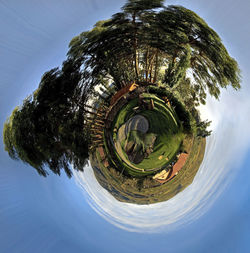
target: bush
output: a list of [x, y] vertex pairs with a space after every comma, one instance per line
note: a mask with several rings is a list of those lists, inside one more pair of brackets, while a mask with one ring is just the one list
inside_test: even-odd
[[174, 108], [177, 115], [179, 119], [182, 123], [185, 132], [190, 133], [192, 129], [191, 124], [191, 117], [192, 117], [190, 113], [186, 108], [183, 103], [178, 100], [171, 92], [167, 90], [163, 87], [157, 87], [155, 86], [152, 85], [148, 86], [148, 92], [151, 93], [155, 94], [160, 97], [166, 96], [170, 101], [171, 104]]

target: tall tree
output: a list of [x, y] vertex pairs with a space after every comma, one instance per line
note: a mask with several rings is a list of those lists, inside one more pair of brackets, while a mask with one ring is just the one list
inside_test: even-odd
[[236, 89], [240, 89], [240, 71], [237, 63], [234, 59], [230, 57], [219, 36], [213, 29], [209, 27], [205, 21], [192, 11], [180, 6], [168, 6], [165, 10], [161, 11], [157, 17], [159, 26], [162, 32], [163, 36], [168, 36], [170, 38], [170, 42], [167, 38], [164, 43], [171, 44], [171, 51], [175, 50], [172, 56], [174, 61], [178, 57], [178, 53], [182, 51], [187, 45], [191, 47], [190, 70], [192, 74], [193, 84], [198, 85], [200, 90], [204, 91], [207, 89], [212, 96], [218, 98], [220, 93], [220, 88], [224, 88], [230, 85]]
[[[214, 30], [208, 26], [204, 20], [192, 11], [180, 6], [171, 5], [163, 8], [163, 1], [135, 0], [130, 0], [123, 7], [121, 12], [114, 14], [110, 20], [98, 22], [94, 29], [88, 32], [82, 33], [71, 41], [68, 55], [73, 59], [81, 59], [85, 69], [89, 71], [93, 80], [110, 75], [118, 89], [131, 81], [163, 83], [171, 87], [175, 87], [180, 84], [183, 79], [190, 78], [192, 86], [199, 90], [199, 94], [202, 94], [200, 102], [205, 102], [203, 94], [208, 91], [212, 96], [218, 98], [220, 93], [220, 88], [224, 88], [230, 85], [236, 89], [240, 89], [240, 71], [236, 61], [229, 55], [220, 38]], [[160, 72], [166, 68], [166, 74], [161, 76]]]
[[[104, 113], [97, 109], [103, 99], [105, 105], [115, 91], [134, 81], [140, 84], [146, 84], [163, 85], [174, 92], [179, 94], [187, 107], [191, 110], [200, 103], [205, 103], [207, 92], [218, 99], [221, 89], [231, 86], [235, 89], [240, 89], [240, 71], [237, 63], [228, 53], [217, 33], [200, 17], [196, 13], [181, 6], [172, 5], [164, 7], [163, 0], [128, 0], [120, 12], [115, 14], [108, 20], [97, 22], [94, 28], [75, 37], [70, 42], [67, 60], [63, 62], [62, 69], [55, 68], [45, 73], [42, 78], [38, 88], [33, 95], [25, 100], [22, 106], [16, 108], [4, 126], [4, 138], [5, 148], [13, 159], [20, 159], [34, 167], [42, 175], [47, 175], [46, 166], [59, 175], [63, 168], [69, 176], [71, 175], [70, 164], [80, 170], [88, 159], [88, 144], [90, 137], [89, 119], [102, 118]], [[205, 131], [208, 123], [204, 122], [198, 128], [202, 136], [210, 133]]]
[[6, 122], [4, 128], [4, 138], [5, 148], [12, 159], [19, 159], [29, 164], [37, 170], [39, 174], [46, 176], [47, 172], [46, 168], [48, 168], [56, 174], [60, 175], [62, 168], [70, 178], [71, 174], [71, 165], [76, 169], [82, 170], [88, 159], [88, 135], [85, 131], [84, 124], [85, 122], [83, 106], [79, 105], [79, 100], [82, 100], [82, 95], [79, 93], [77, 88], [81, 78], [80, 65], [76, 65], [70, 60], [64, 62], [62, 70], [57, 69], [57, 68], [45, 73], [41, 80], [39, 87], [34, 93], [33, 98], [31, 96], [24, 100], [23, 105], [15, 109], [10, 117]]

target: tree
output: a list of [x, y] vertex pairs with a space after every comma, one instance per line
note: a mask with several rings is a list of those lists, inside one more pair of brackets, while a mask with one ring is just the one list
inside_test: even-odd
[[[88, 156], [88, 150], [90, 139], [91, 123], [96, 119], [103, 121], [105, 113], [105, 106], [109, 105], [110, 99], [113, 93], [132, 82], [145, 86], [162, 87], [161, 92], [168, 94], [176, 103], [176, 107], [184, 121], [186, 129], [190, 129], [190, 112], [193, 116], [197, 112], [195, 108], [200, 103], [205, 104], [207, 92], [216, 98], [219, 98], [221, 88], [225, 88], [231, 85], [235, 89], [240, 89], [240, 71], [237, 63], [228, 53], [217, 33], [200, 17], [196, 13], [181, 6], [172, 5], [164, 7], [163, 0], [128, 0], [120, 12], [116, 13], [108, 20], [97, 22], [93, 29], [82, 33], [71, 40], [66, 60], [62, 63], [62, 69], [54, 68], [44, 74], [37, 90], [23, 102], [22, 106], [16, 108], [4, 126], [4, 142], [6, 150], [12, 159], [20, 159], [34, 167], [42, 175], [47, 176], [46, 166], [50, 168], [55, 174], [59, 174], [62, 168], [71, 177], [70, 163], [77, 169], [81, 169], [86, 163]], [[197, 132], [199, 136], [206, 136], [210, 134], [206, 129], [210, 122], [197, 122]], [[174, 99], [177, 92], [180, 100]], [[179, 100], [185, 104], [185, 108]]]
[[221, 40], [217, 33], [207, 25], [205, 21], [192, 11], [180, 6], [168, 6], [166, 9], [159, 13], [158, 18], [159, 25], [162, 31], [161, 34], [167, 35], [172, 39], [174, 39], [176, 45], [171, 45], [171, 48], [175, 48], [175, 52], [172, 56], [174, 61], [179, 53], [183, 51], [183, 47], [190, 46], [191, 50], [190, 69], [194, 80], [192, 85], [196, 85], [202, 92], [207, 89], [212, 96], [218, 98], [220, 93], [220, 88], [224, 88], [230, 85], [236, 89], [240, 89], [240, 71], [236, 61], [230, 57]]
[[211, 122], [212, 121], [205, 120], [207, 121], [202, 121], [197, 124], [197, 136], [205, 138], [205, 137], [210, 136], [212, 131], [210, 129], [210, 131], [206, 129], [210, 126]]
[[[140, 20], [146, 15], [153, 20], [154, 12], [152, 9], [162, 7], [162, 1], [129, 1], [123, 8], [123, 12], [117, 13], [109, 20], [98, 22], [91, 31], [82, 33], [71, 41], [68, 56], [73, 59], [81, 59], [85, 69], [91, 70], [91, 74], [92, 78], [96, 78], [101, 75], [103, 76], [110, 75], [118, 89], [130, 82], [135, 80], [143, 82], [146, 71], [147, 73], [147, 79], [150, 74], [152, 81], [154, 68], [153, 65], [157, 57], [155, 55], [158, 53], [150, 48], [145, 51], [146, 40], [147, 41], [151, 39], [147, 35], [145, 24]], [[147, 70], [142, 70], [143, 61], [143, 57], [147, 54]]]
[[[175, 88], [182, 83], [182, 80], [189, 78], [190, 84], [198, 93], [199, 102], [205, 103], [205, 95], [207, 91], [213, 96], [218, 98], [220, 93], [220, 89], [230, 85], [235, 89], [240, 89], [240, 71], [236, 62], [228, 53], [217, 33], [207, 25], [205, 21], [194, 12], [183, 7], [171, 5], [167, 7], [163, 7], [163, 1], [134, 0], [130, 0], [123, 6], [122, 11], [113, 15], [111, 19], [104, 21], [98, 22], [92, 31], [82, 33], [71, 41], [68, 56], [73, 59], [81, 59], [86, 71], [90, 71], [90, 77], [98, 83], [98, 80], [110, 75], [118, 90], [131, 81], [144, 82], [163, 83], [169, 87]], [[165, 76], [159, 73], [165, 68]]]
[[176, 86], [174, 86], [171, 90], [175, 93], [177, 93], [180, 100], [183, 100], [183, 102], [188, 110], [193, 110], [191, 109], [199, 105], [200, 101], [203, 105], [205, 103], [206, 95], [205, 91], [201, 93], [199, 89], [199, 86], [195, 85], [193, 86], [191, 83], [191, 82], [190, 78], [185, 78], [181, 80], [180, 79], [180, 84]]
[[18, 156], [14, 147], [14, 138], [12, 129], [12, 125], [13, 119], [15, 115], [18, 110], [18, 107], [16, 107], [13, 111], [11, 115], [6, 121], [4, 124], [3, 133], [3, 139], [5, 146], [5, 151], [7, 151], [10, 157], [15, 160], [18, 159]]
[[33, 95], [24, 100], [23, 105], [15, 109], [10, 117], [6, 122], [4, 128], [4, 138], [5, 148], [8, 152], [11, 158], [21, 160], [35, 168], [39, 174], [46, 176], [48, 173], [46, 169], [47, 167], [56, 174], [60, 175], [62, 168], [70, 178], [71, 174], [71, 165], [76, 169], [82, 170], [88, 159], [88, 135], [85, 131], [84, 124], [85, 120], [83, 107], [79, 104], [79, 100], [82, 100], [82, 94], [78, 92], [77, 88], [81, 78], [80, 70], [80, 66], [74, 65], [76, 64], [69, 60], [63, 63], [62, 70], [54, 69], [45, 73], [42, 78], [38, 88]]

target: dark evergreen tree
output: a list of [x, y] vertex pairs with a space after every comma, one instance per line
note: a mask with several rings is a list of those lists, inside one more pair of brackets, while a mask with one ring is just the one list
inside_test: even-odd
[[78, 97], [76, 93], [78, 84], [81, 78], [79, 67], [74, 64], [70, 61], [65, 61], [61, 70], [55, 69], [45, 73], [38, 88], [34, 93], [33, 98], [31, 96], [24, 100], [23, 105], [15, 109], [10, 117], [6, 122], [4, 128], [4, 138], [5, 148], [12, 159], [19, 159], [29, 164], [37, 170], [40, 175], [47, 176], [47, 167], [56, 174], [60, 175], [62, 168], [70, 178], [71, 174], [71, 165], [77, 169], [82, 170], [88, 159], [88, 135], [84, 130], [84, 109], [79, 105], [78, 101], [82, 99], [82, 96]]

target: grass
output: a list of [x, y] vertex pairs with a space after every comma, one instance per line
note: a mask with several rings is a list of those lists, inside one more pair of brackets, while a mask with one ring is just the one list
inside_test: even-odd
[[[138, 105], [138, 99], [134, 99], [128, 102], [117, 114], [111, 129], [107, 129], [112, 138], [104, 138], [104, 145], [106, 156], [109, 162], [109, 166], [105, 167], [98, 150], [94, 151], [90, 156], [91, 163], [96, 177], [99, 183], [119, 201], [140, 204], [150, 204], [165, 201], [173, 197], [190, 185], [193, 181], [203, 159], [206, 143], [205, 139], [194, 137], [194, 135], [183, 133], [183, 128], [178, 119], [175, 112], [171, 107], [166, 105], [164, 101], [152, 95], [144, 94], [145, 99], [153, 98], [155, 106], [154, 111], [145, 109], [139, 113], [149, 120], [149, 129], [148, 134], [157, 135], [153, 152], [139, 164], [136, 165], [123, 162], [129, 159], [123, 149], [126, 140], [125, 135], [123, 138], [118, 135], [118, 129], [130, 118], [137, 113], [132, 109]], [[189, 155], [185, 165], [173, 179], [163, 184], [161, 184], [152, 179], [152, 169], [160, 167], [164, 168], [171, 160], [179, 149], [180, 145]], [[149, 144], [150, 135], [149, 137], [138, 134], [132, 133], [129, 138], [134, 138], [141, 146]], [[116, 148], [113, 147], [111, 139], [116, 143]], [[165, 161], [167, 156], [170, 161]], [[118, 138], [123, 141], [115, 141]], [[108, 132], [104, 132], [106, 137]]]
[[[192, 183], [203, 159], [205, 151], [206, 141], [204, 138], [193, 138], [192, 136], [188, 136], [185, 140], [185, 147], [189, 153], [188, 159], [185, 165], [179, 173], [170, 181], [162, 185], [158, 184], [154, 180], [147, 178], [143, 179], [125, 177], [118, 171], [114, 168], [111, 167], [107, 168], [104, 167], [99, 155], [97, 151], [90, 157], [92, 166], [96, 177], [99, 183], [119, 201], [140, 204], [149, 204], [166, 201], [182, 191]], [[141, 187], [137, 187], [140, 183]]]
[[[118, 137], [116, 133], [113, 136], [116, 148], [115, 152], [120, 162], [120, 165], [125, 167], [126, 171], [133, 176], [138, 176], [151, 174], [165, 167], [174, 159], [176, 154], [180, 148], [182, 142], [185, 136], [182, 131], [182, 128], [174, 111], [165, 104], [166, 103], [154, 95], [144, 94], [145, 99], [150, 99], [151, 97], [154, 101], [154, 110], [142, 110], [139, 114], [146, 117], [149, 122], [149, 129], [148, 134], [152, 134], [157, 137], [155, 143], [153, 152], [139, 164], [134, 164], [130, 162], [124, 149], [126, 141], [125, 131]], [[136, 114], [133, 109], [138, 105], [138, 99], [134, 99], [121, 109], [116, 118], [113, 125], [113, 129], [118, 129], [123, 126], [127, 120]], [[134, 135], [135, 140], [139, 143], [141, 143], [142, 138], [139, 138]], [[143, 148], [144, 144], [141, 145]]]

